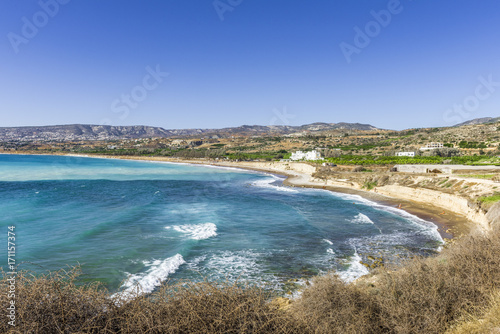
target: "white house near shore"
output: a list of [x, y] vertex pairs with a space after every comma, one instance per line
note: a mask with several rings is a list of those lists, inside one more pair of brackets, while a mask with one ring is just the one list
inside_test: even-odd
[[396, 156], [402, 156], [413, 157], [415, 156], [415, 152], [398, 152], [397, 151]]
[[300, 160], [318, 160], [322, 159], [321, 155], [318, 151], [315, 150], [308, 152], [297, 151], [291, 154], [290, 160], [295, 160], [293, 161]]

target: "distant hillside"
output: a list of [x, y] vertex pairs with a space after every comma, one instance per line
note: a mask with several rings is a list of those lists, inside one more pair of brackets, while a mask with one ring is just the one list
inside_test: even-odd
[[494, 117], [496, 118], [490, 117], [485, 117], [481, 118], [478, 118], [474, 119], [461, 123], [454, 125], [454, 127], [456, 127], [468, 125], [474, 125], [481, 124], [498, 122], [500, 121], [500, 117]]
[[134, 138], [157, 137], [164, 137], [168, 135], [164, 129], [145, 126], [119, 126], [97, 125], [83, 125], [77, 124], [75, 125], [67, 125], [24, 127], [8, 127], [0, 128], [0, 140], [5, 141], [61, 141], [84, 140], [105, 140]]
[[224, 137], [234, 135], [281, 135], [307, 131], [308, 132], [314, 132], [332, 130], [359, 130], [363, 131], [378, 130], [377, 128], [368, 124], [350, 123], [315, 123], [301, 126], [272, 125], [270, 126], [246, 125], [238, 127], [218, 129], [193, 129], [167, 130], [159, 127], [143, 126], [121, 126], [99, 125], [83, 125], [79, 124], [69, 125], [43, 126], [9, 127], [0, 128], [0, 141], [67, 141], [132, 139], [158, 137], [182, 137], [213, 136]]

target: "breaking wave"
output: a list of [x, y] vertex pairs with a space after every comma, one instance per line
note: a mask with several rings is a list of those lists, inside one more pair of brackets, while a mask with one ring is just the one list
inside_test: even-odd
[[182, 264], [186, 263], [181, 254], [176, 254], [175, 256], [165, 259], [165, 260], [143, 261], [143, 264], [149, 268], [146, 272], [135, 274], [130, 274], [126, 281], [122, 286], [123, 290], [112, 296], [118, 296], [126, 300], [139, 294], [144, 294], [151, 293], [156, 287], [160, 286], [162, 282], [166, 280], [168, 276], [176, 272]]
[[298, 193], [298, 190], [289, 187], [276, 185], [274, 183], [283, 179], [273, 175], [269, 175], [272, 177], [252, 182], [252, 185], [257, 187], [271, 189], [284, 192], [294, 193]]
[[360, 213], [354, 217], [355, 218], [351, 220], [352, 223], [361, 224], [374, 224], [374, 222], [367, 216], [362, 213]]
[[364, 266], [361, 263], [362, 258], [360, 257], [356, 251], [355, 252], [353, 256], [352, 256], [347, 264], [348, 265], [348, 269], [347, 270], [338, 272], [339, 276], [343, 281], [347, 282], [351, 282], [355, 280], [360, 277], [369, 273], [369, 270]]
[[202, 224], [190, 225], [191, 224], [183, 225], [177, 225], [164, 227], [167, 229], [171, 229], [176, 231], [187, 235], [191, 239], [196, 240], [200, 240], [207, 239], [211, 237], [217, 236], [217, 226], [213, 223], [206, 223]]

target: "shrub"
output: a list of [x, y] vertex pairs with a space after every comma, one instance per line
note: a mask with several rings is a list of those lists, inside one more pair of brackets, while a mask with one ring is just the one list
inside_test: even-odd
[[315, 279], [311, 288], [305, 290], [302, 296], [297, 302], [292, 304], [291, 311], [295, 316], [303, 322], [309, 324], [309, 329], [315, 333], [375, 333], [379, 332], [380, 311], [376, 299], [369, 294], [352, 284], [347, 284], [343, 282], [334, 273]]
[[362, 188], [364, 188], [368, 190], [370, 190], [374, 188], [378, 185], [377, 181], [365, 181]]
[[[37, 276], [25, 271], [20, 271], [16, 279], [16, 332], [32, 333], [186, 333], [303, 333], [306, 329], [289, 315], [267, 301], [273, 296], [262, 289], [225, 283], [187, 283], [170, 286], [166, 285], [151, 295], [137, 295], [132, 300], [126, 301], [112, 296], [98, 283], [77, 286], [75, 282], [80, 274], [79, 267], [68, 271], [60, 271], [44, 275]], [[7, 333], [12, 327], [3, 320], [0, 324], [0, 332]], [[0, 294], [1, 305], [8, 305], [7, 294]], [[3, 273], [2, 286], [6, 292], [8, 274]]]
[[[286, 311], [269, 301], [275, 296], [263, 289], [235, 284], [203, 282], [165, 285], [151, 295], [139, 295], [129, 301], [114, 298], [98, 283], [78, 285], [74, 282], [80, 273], [78, 268], [38, 276], [24, 271], [19, 272], [16, 282], [16, 324], [15, 331], [4, 321], [0, 322], [0, 332], [27, 333], [307, 333], [442, 333], [453, 328], [473, 328], [475, 319], [485, 319], [477, 322], [477, 328], [492, 328], [498, 325], [498, 298], [500, 291], [500, 233], [498, 225], [490, 234], [464, 237], [444, 249], [438, 256], [425, 259], [414, 259], [397, 268], [379, 268], [371, 275], [350, 284], [344, 283], [334, 274], [318, 277]], [[3, 290], [7, 292], [8, 276], [4, 273], [1, 282]], [[0, 293], [0, 303], [7, 306], [8, 296]], [[470, 324], [463, 324], [464, 319], [473, 319]]]

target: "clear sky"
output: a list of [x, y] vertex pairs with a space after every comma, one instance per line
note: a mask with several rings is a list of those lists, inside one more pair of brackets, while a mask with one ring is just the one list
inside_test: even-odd
[[449, 125], [477, 117], [500, 116], [500, 1], [425, 0], [320, 0], [312, 1], [270, 0], [154, 0], [147, 1], [112, 0], [1, 0], [0, 5], [0, 126], [71, 124], [151, 125], [167, 128], [215, 128], [244, 125], [298, 125], [316, 122], [359, 122], [392, 129]]

